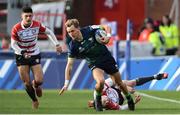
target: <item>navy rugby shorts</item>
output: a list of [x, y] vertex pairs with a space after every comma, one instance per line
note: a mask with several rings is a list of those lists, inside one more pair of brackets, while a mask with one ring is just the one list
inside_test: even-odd
[[118, 66], [113, 57], [109, 57], [107, 58], [102, 60], [98, 60], [98, 61], [94, 63], [89, 65], [89, 68], [92, 70], [96, 68], [99, 68], [103, 70], [108, 74], [110, 74], [110, 75], [115, 73], [119, 71]]

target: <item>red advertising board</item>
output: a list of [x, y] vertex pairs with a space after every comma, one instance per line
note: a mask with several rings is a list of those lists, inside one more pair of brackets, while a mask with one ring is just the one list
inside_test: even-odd
[[137, 39], [137, 34], [139, 30], [143, 23], [143, 21], [145, 17], [145, 0], [94, 0], [95, 5], [94, 14], [94, 20], [95, 24], [100, 24], [100, 19], [104, 17], [105, 18], [109, 21], [117, 21], [117, 26], [119, 39], [125, 39], [126, 37], [126, 27], [127, 19], [130, 19], [133, 23], [133, 34], [132, 38], [135, 39]]

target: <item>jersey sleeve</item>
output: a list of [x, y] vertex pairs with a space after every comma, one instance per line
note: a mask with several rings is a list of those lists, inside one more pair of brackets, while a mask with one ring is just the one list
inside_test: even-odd
[[40, 25], [39, 31], [40, 33], [44, 33], [46, 29], [46, 28], [41, 22]]
[[66, 38], [66, 43], [68, 50], [68, 57], [73, 58], [80, 59], [84, 59], [84, 56], [80, 55], [78, 49], [78, 45], [72, 41], [73, 40], [69, 37]]
[[72, 43], [72, 39], [68, 36], [66, 38], [66, 45], [68, 49], [68, 57], [73, 58], [75, 58], [76, 57], [74, 53], [73, 54], [74, 51]]
[[68, 57], [71, 58], [82, 59], [85, 58], [81, 55], [79, 53], [76, 47], [74, 46], [68, 46]]
[[18, 38], [17, 31], [16, 27], [13, 27], [11, 33], [11, 39], [15, 39], [13, 40], [18, 41]]

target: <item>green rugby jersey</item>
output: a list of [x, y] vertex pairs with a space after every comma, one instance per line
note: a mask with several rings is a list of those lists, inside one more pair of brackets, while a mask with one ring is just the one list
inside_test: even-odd
[[89, 26], [80, 29], [81, 33], [82, 33], [83, 39], [81, 42], [73, 40], [68, 36], [66, 39], [66, 43], [68, 47], [68, 56], [72, 58], [79, 58], [86, 59], [88, 64], [90, 65], [91, 64], [100, 63], [109, 58], [114, 58], [111, 55], [111, 54], [105, 45], [98, 43], [95, 38], [95, 33], [97, 29], [100, 29], [99, 26]]

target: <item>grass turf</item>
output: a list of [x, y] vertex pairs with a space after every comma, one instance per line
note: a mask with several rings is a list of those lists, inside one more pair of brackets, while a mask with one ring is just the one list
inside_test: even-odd
[[[180, 104], [176, 103], [157, 100], [145, 97], [142, 97], [142, 98], [141, 102], [136, 105], [136, 110], [134, 111], [124, 110], [126, 111], [120, 111], [106, 110], [102, 112], [97, 112], [92, 108], [88, 108], [87, 105], [87, 101], [93, 98], [92, 96], [93, 92], [92, 90], [78, 90], [66, 91], [63, 95], [59, 96], [58, 94], [58, 90], [44, 90], [43, 93], [43, 97], [39, 98], [40, 104], [39, 109], [34, 111], [31, 107], [31, 101], [25, 92], [25, 90], [0, 90], [0, 114], [180, 114]], [[139, 92], [163, 98], [171, 99], [180, 101], [180, 92], [172, 91], [139, 91]]]

